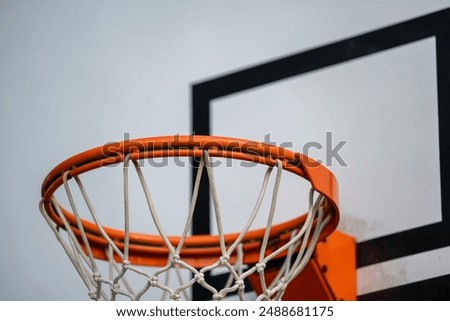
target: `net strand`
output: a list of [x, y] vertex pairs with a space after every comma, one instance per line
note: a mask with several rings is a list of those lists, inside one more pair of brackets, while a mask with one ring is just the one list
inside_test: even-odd
[[223, 258], [228, 257], [226, 249], [224, 235], [223, 230], [222, 217], [219, 204], [219, 199], [217, 193], [213, 172], [209, 155], [208, 151], [204, 149], [203, 154], [203, 161], [205, 165], [207, 171], [209, 183], [210, 193], [212, 197], [216, 222], [217, 227], [218, 231], [220, 246]]
[[200, 185], [202, 173], [203, 173], [204, 163], [205, 162], [201, 161], [197, 170], [196, 176], [193, 189], [189, 212], [186, 222], [184, 230], [182, 234], [176, 250], [176, 254], [179, 255], [184, 244], [184, 242], [186, 238], [187, 237], [192, 225], [194, 213], [197, 201]]
[[242, 230], [240, 234], [235, 241], [229, 248], [227, 254], [231, 255], [240, 244], [245, 235], [250, 229], [253, 223], [257, 216], [262, 203], [269, 183], [270, 175], [272, 171], [272, 167], [268, 167], [265, 173], [262, 185], [259, 193], [257, 199], [255, 206], [248, 220]]
[[[86, 249], [87, 253], [88, 258], [89, 256], [91, 266], [95, 273], [99, 272], [98, 271], [96, 263], [93, 257], [91, 248], [86, 236], [83, 225], [82, 225], [78, 210], [76, 205], [70, 188], [67, 179], [69, 172], [65, 172], [67, 173], [64, 173], [63, 178], [64, 187], [68, 196], [69, 202], [75, 217], [77, 226], [81, 233], [81, 236], [83, 244]], [[79, 185], [79, 180], [76, 176], [76, 181]]]
[[160, 222], [154, 205], [149, 188], [141, 169], [137, 161], [133, 160], [134, 167], [138, 176], [140, 182], [143, 189], [149, 211], [150, 211], [151, 217], [155, 226], [165, 245], [169, 250], [172, 255], [175, 255], [175, 250], [168, 238], [166, 233], [165, 233], [162, 225]]

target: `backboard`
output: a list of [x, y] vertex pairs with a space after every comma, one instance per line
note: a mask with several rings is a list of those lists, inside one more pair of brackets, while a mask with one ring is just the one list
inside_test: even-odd
[[[450, 33], [449, 28], [450, 10], [444, 10], [367, 33], [259, 64], [200, 82], [192, 86], [192, 130], [197, 134], [233, 136], [266, 141], [276, 145], [287, 146], [321, 160], [335, 173], [340, 185], [342, 211], [340, 229], [357, 237], [358, 299], [365, 300], [449, 299], [450, 295], [450, 248], [450, 204], [447, 196], [450, 190], [450, 126]], [[202, 196], [198, 219], [194, 227], [194, 234], [210, 233], [210, 200], [206, 189]]]
[[[198, 133], [207, 133], [271, 143], [318, 158], [336, 175], [340, 193], [340, 230], [356, 237], [358, 242], [358, 295], [360, 300], [449, 299], [450, 268], [448, 182], [449, 136], [449, 43], [448, 38], [449, 0], [367, 1], [275, 1], [231, 0], [224, 2], [201, 0], [181, 1], [74, 1], [70, 2], [5, 0], [0, 2], [0, 141], [6, 149], [0, 165], [2, 217], [0, 228], [0, 260], [2, 264], [0, 300], [87, 300], [86, 288], [37, 209], [43, 179], [55, 165], [77, 153], [113, 142], [143, 137]], [[188, 212], [192, 186], [191, 170], [173, 163], [145, 167], [151, 174], [152, 195], [167, 232], [178, 236], [185, 225], [179, 214]], [[257, 169], [235, 167], [215, 171], [226, 228], [240, 230], [242, 216], [262, 179]], [[88, 175], [85, 183], [97, 211], [114, 228], [123, 216], [110, 214], [111, 208], [121, 208], [122, 184], [111, 173], [121, 174], [121, 167], [115, 167], [99, 172], [100, 182]], [[296, 207], [292, 199], [305, 202], [308, 187], [284, 174], [278, 206], [285, 219], [294, 218], [305, 206]], [[213, 221], [209, 221], [210, 201], [204, 192], [193, 233], [215, 233]], [[146, 232], [149, 224], [144, 220], [131, 222], [136, 232]], [[134, 211], [146, 205], [143, 195], [130, 193], [137, 196], [131, 206]], [[238, 178], [246, 184], [236, 184]]]

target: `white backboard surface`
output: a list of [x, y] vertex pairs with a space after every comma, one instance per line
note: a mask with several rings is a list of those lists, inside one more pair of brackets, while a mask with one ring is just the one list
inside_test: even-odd
[[[89, 148], [128, 138], [192, 133], [194, 117], [192, 110], [194, 89], [229, 75], [394, 25], [450, 7], [450, 1], [353, 1], [199, 1], [16, 1], [0, 1], [0, 139], [4, 150], [0, 168], [2, 216], [0, 227], [0, 260], [2, 264], [0, 300], [89, 300], [84, 286], [38, 210], [41, 183], [51, 169], [66, 158]], [[269, 137], [271, 142], [292, 144], [291, 148], [321, 160], [335, 173], [340, 185], [341, 220], [339, 229], [356, 237], [361, 250], [368, 251], [377, 240], [441, 223], [449, 214], [443, 213], [442, 176], [442, 141], [441, 104], [439, 86], [438, 36], [428, 35], [380, 51], [214, 98], [209, 101], [211, 134], [238, 137], [261, 141]], [[450, 248], [448, 243], [428, 241], [433, 235], [425, 235], [408, 253], [390, 256], [385, 253], [358, 253], [358, 294], [361, 299], [402, 299], [401, 292], [388, 290], [416, 285], [428, 292], [436, 280], [449, 280]], [[176, 216], [187, 211], [191, 185], [190, 169], [172, 165], [153, 171], [155, 202], [163, 217], [162, 222], [170, 233], [180, 233], [183, 221]], [[228, 230], [239, 229], [241, 207], [235, 197], [250, 198], [254, 190], [253, 174], [244, 177], [250, 186], [234, 185], [237, 177], [217, 170], [218, 179], [224, 191], [222, 204]], [[113, 178], [106, 169], [102, 182], [86, 177], [97, 206], [105, 212], [120, 206], [121, 180]], [[287, 195], [282, 207], [287, 216], [300, 209], [290, 202], [291, 192], [307, 188], [288, 176], [285, 189]], [[133, 222], [138, 229], [146, 230], [145, 222]], [[105, 215], [111, 226], [117, 224], [116, 218]], [[337, 158], [329, 153], [340, 144]], [[144, 200], [137, 197], [136, 208]]]

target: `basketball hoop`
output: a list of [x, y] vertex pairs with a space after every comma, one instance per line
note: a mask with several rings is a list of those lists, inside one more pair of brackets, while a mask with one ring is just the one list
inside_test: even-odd
[[[90, 298], [96, 300], [117, 300], [121, 295], [137, 301], [153, 288], [158, 289], [172, 300], [180, 300], [196, 283], [211, 292], [211, 300], [221, 300], [230, 294], [237, 294], [240, 300], [246, 300], [244, 281], [250, 277], [259, 276], [261, 291], [256, 300], [280, 300], [290, 282], [298, 276], [309, 261], [318, 242], [328, 236], [336, 228], [339, 218], [337, 184], [334, 175], [318, 162], [302, 154], [264, 143], [232, 138], [190, 135], [143, 138], [110, 144], [92, 149], [74, 156], [61, 163], [50, 172], [43, 182], [40, 209], [88, 289]], [[166, 234], [159, 221], [139, 160], [166, 157], [195, 157], [199, 162], [189, 211], [183, 233], [178, 236], [170, 236]], [[222, 228], [221, 215], [211, 161], [211, 156], [252, 162], [267, 166], [262, 188], [253, 211], [241, 232], [235, 233], [225, 233]], [[123, 230], [104, 226], [97, 215], [81, 180], [82, 174], [105, 166], [122, 163], [124, 191]], [[274, 218], [278, 191], [283, 170], [293, 173], [310, 182], [309, 208], [305, 214], [285, 222], [275, 224]], [[128, 174], [132, 166], [136, 171], [146, 199], [149, 213], [158, 233], [154, 234], [130, 232], [130, 216]], [[201, 178], [205, 171], [208, 178], [217, 225], [218, 235], [190, 235]], [[276, 172], [267, 227], [254, 229], [252, 225], [265, 194], [272, 170]], [[216, 288], [205, 280], [204, 275], [219, 268], [225, 269], [229, 275], [228, 282], [221, 288]], [[180, 280], [176, 287], [170, 286], [162, 280], [162, 275], [170, 271], [190, 270], [192, 277], [187, 281]], [[69, 184], [69, 180], [74, 180], [93, 220], [82, 219]], [[265, 279], [265, 269], [268, 263], [282, 260], [277, 276], [268, 284]], [[144, 285], [134, 290], [126, 278], [129, 273], [139, 274], [145, 280]], [[65, 190], [70, 208], [63, 207], [54, 194], [61, 186]], [[98, 261], [107, 261], [110, 268], [108, 275], [102, 274], [98, 266]], [[155, 271], [151, 273], [143, 269], [144, 266], [156, 267]]]

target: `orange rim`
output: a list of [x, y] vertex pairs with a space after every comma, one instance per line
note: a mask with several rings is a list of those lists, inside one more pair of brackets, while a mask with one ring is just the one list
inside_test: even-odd
[[[332, 213], [332, 218], [320, 235], [320, 239], [325, 238], [336, 228], [339, 218], [337, 181], [332, 173], [318, 162], [302, 154], [264, 143], [227, 137], [188, 135], [184, 136], [168, 136], [143, 138], [109, 144], [80, 153], [60, 163], [48, 174], [43, 183], [41, 192], [46, 213], [59, 226], [63, 228], [63, 224], [51, 202], [54, 193], [63, 183], [63, 176], [68, 170], [70, 178], [100, 167], [122, 162], [127, 154], [131, 154], [131, 159], [163, 157], [200, 157], [203, 150], [208, 150], [211, 157], [222, 157], [250, 161], [268, 166], [274, 166], [277, 160], [281, 161], [283, 169], [302, 177], [310, 182], [313, 188], [327, 199], [327, 210]], [[134, 264], [153, 266], [165, 266], [169, 252], [160, 236], [129, 232], [129, 260]], [[221, 255], [218, 235], [193, 235], [186, 238], [181, 254], [184, 261], [196, 267], [201, 267], [216, 261]], [[289, 241], [290, 232], [302, 225], [306, 218], [305, 214], [291, 220], [272, 226], [270, 233], [271, 246], [267, 249], [269, 253]], [[107, 241], [103, 238], [96, 224], [87, 220], [82, 220], [82, 224], [94, 255], [98, 259], [106, 260]], [[258, 262], [260, 246], [264, 234], [265, 228], [248, 231], [242, 242], [245, 250], [244, 263], [249, 264]], [[125, 231], [104, 227], [105, 231], [121, 250], [124, 246]], [[73, 232], [80, 238], [81, 233], [77, 226], [74, 214], [63, 208], [63, 213], [68, 221]], [[225, 244], [231, 244], [239, 233], [225, 234]], [[169, 240], [175, 247], [178, 243], [180, 238], [172, 235]], [[235, 261], [233, 254], [229, 261]]]

